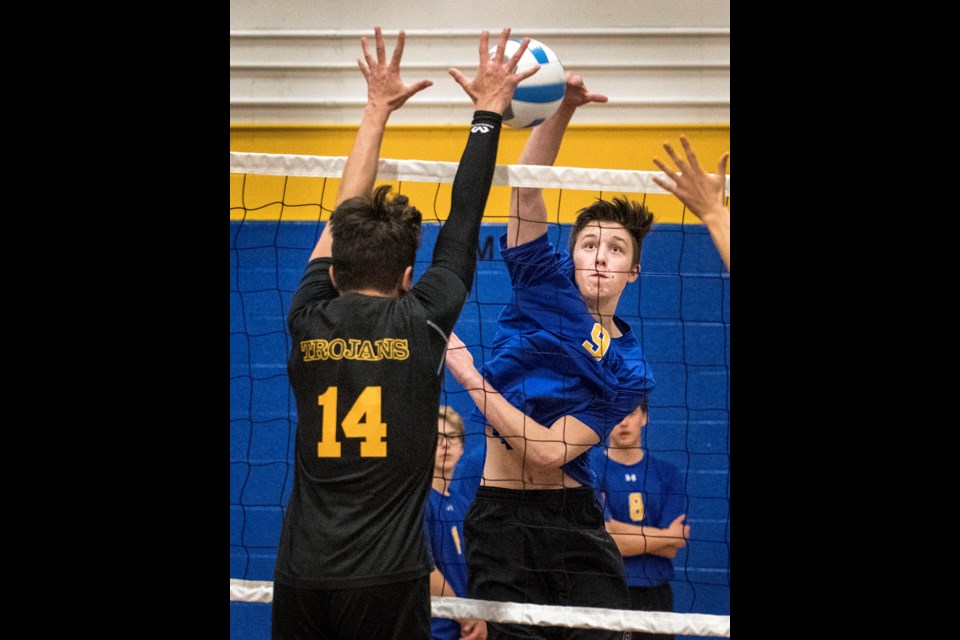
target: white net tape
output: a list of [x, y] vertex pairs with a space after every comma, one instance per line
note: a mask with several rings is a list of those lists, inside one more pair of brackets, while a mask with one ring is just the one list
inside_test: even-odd
[[[431, 597], [432, 616], [452, 619], [477, 618], [491, 622], [594, 629], [718, 637], [730, 637], [730, 617], [721, 615], [654, 612], [584, 607], [556, 606], [488, 601], [464, 598]], [[269, 581], [254, 581], [231, 579], [230, 584], [231, 600], [256, 603], [272, 603], [273, 583]]]
[[[652, 177], [665, 175], [657, 171], [633, 171], [533, 165], [496, 165], [493, 181], [494, 186], [549, 188], [592, 191], [601, 190], [628, 193], [645, 193], [664, 194], [669, 193], [653, 182]], [[340, 178], [346, 160], [345, 156], [318, 156], [230, 152], [230, 173], [241, 173], [286, 176]], [[459, 163], [416, 160], [380, 159], [377, 179], [394, 181], [452, 183]], [[730, 197], [730, 176], [726, 176], [726, 195]]]

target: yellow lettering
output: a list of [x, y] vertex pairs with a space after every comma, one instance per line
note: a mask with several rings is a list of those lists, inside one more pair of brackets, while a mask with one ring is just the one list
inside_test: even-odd
[[348, 339], [349, 346], [345, 354], [345, 358], [349, 360], [354, 360], [358, 359], [357, 355], [361, 341], [357, 339]]
[[375, 341], [355, 339], [342, 339], [338, 338], [331, 341], [321, 339], [300, 341], [300, 346], [304, 362], [320, 360], [338, 360], [342, 359], [373, 362], [385, 359], [406, 360], [409, 356], [409, 351], [406, 339], [383, 338]]
[[582, 345], [593, 357], [599, 361], [606, 353], [610, 345], [611, 339], [608, 333], [605, 331], [600, 323], [595, 323], [591, 333], [591, 341], [584, 341]]
[[451, 528], [451, 533], [456, 549], [458, 555], [462, 555], [461, 544], [457, 526], [453, 525]]
[[380, 386], [371, 386], [364, 389], [344, 419], [342, 424], [344, 433], [349, 438], [362, 438], [360, 449], [360, 457], [386, 457], [387, 453], [385, 439], [387, 425], [381, 421], [381, 408], [382, 395]]
[[373, 346], [369, 340], [364, 340], [360, 346], [359, 351], [355, 356], [357, 360], [372, 361], [376, 361], [381, 359], [375, 355]]
[[339, 360], [344, 357], [346, 350], [346, 342], [342, 339], [338, 338], [329, 342], [328, 346], [330, 359]]
[[[382, 422], [382, 386], [369, 386], [363, 390], [343, 420], [342, 427], [345, 437], [362, 439], [360, 450], [360, 457], [386, 457], [387, 453], [386, 433], [387, 425]], [[318, 403], [322, 408], [321, 439], [318, 443], [318, 457], [323, 458], [334, 457], [338, 458], [342, 456], [341, 443], [337, 441], [337, 387], [331, 385], [322, 395], [318, 396]]]
[[304, 354], [304, 361], [311, 361], [316, 359], [315, 352], [315, 341], [302, 341], [300, 344], [301, 350]]
[[389, 338], [375, 340], [374, 344], [377, 350], [378, 358], [383, 359], [393, 359], [392, 350], [392, 344], [393, 340]]
[[322, 408], [321, 439], [318, 445], [318, 457], [323, 458], [332, 457], [339, 458], [341, 454], [341, 445], [336, 438], [337, 394], [337, 387], [331, 386], [323, 394], [318, 397], [318, 403]]

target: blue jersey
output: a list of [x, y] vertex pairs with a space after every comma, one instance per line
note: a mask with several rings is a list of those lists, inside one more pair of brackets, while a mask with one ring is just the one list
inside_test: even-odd
[[[685, 494], [679, 473], [675, 466], [665, 461], [654, 458], [647, 451], [639, 464], [625, 465], [608, 458], [605, 447], [596, 447], [591, 451], [590, 460], [599, 478], [597, 489], [598, 497], [604, 506], [606, 520], [612, 519], [632, 525], [666, 528], [679, 516], [685, 512]], [[650, 553], [623, 557], [629, 586], [656, 587], [664, 585], [674, 577], [673, 560]]]
[[[654, 385], [652, 371], [644, 358], [640, 342], [628, 324], [618, 318], [614, 319], [623, 336], [612, 339], [590, 313], [574, 280], [574, 263], [568, 251], [558, 252], [545, 234], [537, 239], [512, 248], [507, 247], [505, 233], [500, 239], [500, 251], [510, 274], [513, 296], [499, 317], [491, 358], [484, 363], [483, 375], [509, 402], [535, 421], [548, 428], [559, 418], [569, 415], [582, 421], [597, 433], [602, 443], [617, 423], [636, 408]], [[562, 466], [566, 473], [585, 486], [595, 486], [596, 478], [583, 455]], [[483, 422], [483, 417], [477, 409], [471, 416], [472, 421]]]
[[[426, 507], [424, 521], [425, 534], [436, 566], [453, 589], [455, 594], [444, 594], [450, 596], [467, 597], [467, 569], [464, 555], [463, 520], [470, 505], [466, 498], [460, 492], [452, 491], [448, 497], [431, 488]], [[454, 620], [442, 618], [431, 618], [431, 631], [433, 640], [458, 640], [460, 636], [460, 625]]]

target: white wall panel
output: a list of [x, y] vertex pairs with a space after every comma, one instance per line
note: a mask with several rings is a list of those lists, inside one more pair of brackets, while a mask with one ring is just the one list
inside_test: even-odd
[[380, 0], [231, 0], [230, 29], [372, 29], [376, 25], [389, 29], [439, 29], [462, 28], [470, 30], [539, 27], [729, 27], [730, 0]]
[[[590, 90], [609, 95], [608, 105], [593, 105], [578, 112], [576, 123], [690, 123], [729, 124], [730, 37], [727, 1], [664, 3], [644, 1], [620, 3], [566, 1], [562, 12], [543, 11], [544, 3], [529, 3], [542, 9], [544, 26], [534, 29], [515, 29], [513, 33], [538, 38], [553, 48], [566, 68], [582, 72]], [[361, 11], [362, 1], [338, 6], [336, 21], [311, 19], [320, 3], [292, 2], [264, 3], [247, 0], [234, 0], [231, 21], [230, 111], [232, 124], [358, 124], [366, 93], [365, 83], [356, 65], [362, 35], [372, 36], [372, 28], [346, 18], [368, 21], [370, 15], [398, 15], [388, 10], [396, 0], [379, 1], [377, 12]], [[462, 24], [472, 21], [473, 3], [403, 3], [416, 5], [435, 4], [436, 14], [429, 20], [409, 14], [403, 26], [407, 34], [403, 78], [409, 82], [428, 77], [435, 85], [417, 95], [391, 117], [391, 124], [461, 124], [471, 113], [470, 101], [446, 71], [451, 65], [469, 74], [477, 67], [479, 33], [482, 28], [497, 29], [487, 21], [498, 11], [483, 13], [484, 22], [473, 29]], [[638, 7], [667, 7], [667, 15], [645, 16], [642, 26], [608, 26], [630, 22]], [[398, 27], [382, 23], [391, 52]], [[459, 26], [443, 28], [442, 23], [458, 24], [450, 15], [455, 7], [464, 17]], [[279, 9], [270, 20], [261, 20], [267, 5]], [[532, 24], [537, 14], [525, 10], [522, 15]], [[486, 2], [481, 5], [495, 9], [501, 2]]]

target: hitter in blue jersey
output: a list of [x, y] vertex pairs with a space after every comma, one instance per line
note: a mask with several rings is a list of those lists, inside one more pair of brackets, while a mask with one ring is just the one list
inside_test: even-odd
[[[575, 281], [574, 261], [569, 251], [558, 251], [544, 234], [522, 245], [509, 247], [507, 235], [500, 237], [500, 250], [510, 274], [514, 295], [500, 316], [491, 356], [483, 368], [483, 377], [503, 393], [504, 399], [541, 425], [552, 425], [563, 416], [571, 416], [581, 421], [596, 434], [598, 442], [606, 439], [612, 427], [637, 407], [654, 385], [652, 373], [644, 358], [640, 341], [628, 324], [612, 315], [619, 334], [616, 338], [589, 312]], [[595, 486], [596, 478], [582, 454], [566, 462], [561, 469], [582, 486]], [[470, 418], [482, 423], [487, 420], [478, 408]]]
[[[653, 387], [653, 376], [631, 327], [614, 314], [625, 287], [638, 279], [642, 241], [654, 223], [652, 214], [640, 204], [620, 198], [600, 200], [579, 212], [566, 250], [558, 250], [547, 240], [547, 214], [541, 189], [515, 188], [511, 195], [511, 212], [501, 251], [510, 273], [514, 295], [499, 319], [491, 357], [480, 374], [463, 342], [451, 334], [447, 355], [447, 367], [474, 400], [488, 437], [482, 481], [465, 522], [470, 598], [554, 605], [630, 608], [622, 558], [604, 523], [603, 514], [593, 489], [596, 480], [585, 453], [605, 439], [613, 426], [634, 413]], [[588, 92], [579, 76], [567, 73], [566, 94], [558, 112], [533, 129], [517, 163], [550, 166], [556, 161], [564, 132], [577, 107], [592, 102], [607, 102], [607, 97]], [[623, 633], [578, 629], [548, 629], [488, 622], [489, 637], [622, 639]]]
[[[623, 556], [631, 598], [631, 608], [646, 611], [673, 611], [673, 595], [670, 583], [674, 576], [673, 559], [679, 549], [685, 547], [691, 527], [684, 524], [686, 499], [684, 485], [675, 466], [651, 455], [642, 445], [641, 430], [647, 423], [648, 416], [645, 410], [616, 426], [610, 436], [608, 448], [598, 447], [590, 452], [591, 464], [599, 476], [597, 492], [604, 506], [607, 526]], [[673, 635], [644, 634], [644, 640], [672, 640]]]
[[[463, 522], [470, 503], [464, 494], [451, 490], [455, 467], [464, 451], [464, 428], [461, 416], [451, 407], [441, 406], [438, 413], [437, 427], [438, 435], [431, 492], [428, 496], [424, 520], [426, 537], [436, 566], [430, 578], [430, 591], [432, 596], [453, 597], [467, 597], [467, 571], [463, 533]], [[433, 617], [431, 621], [431, 640], [484, 640], [487, 634], [486, 623], [478, 619], [457, 620]]]

